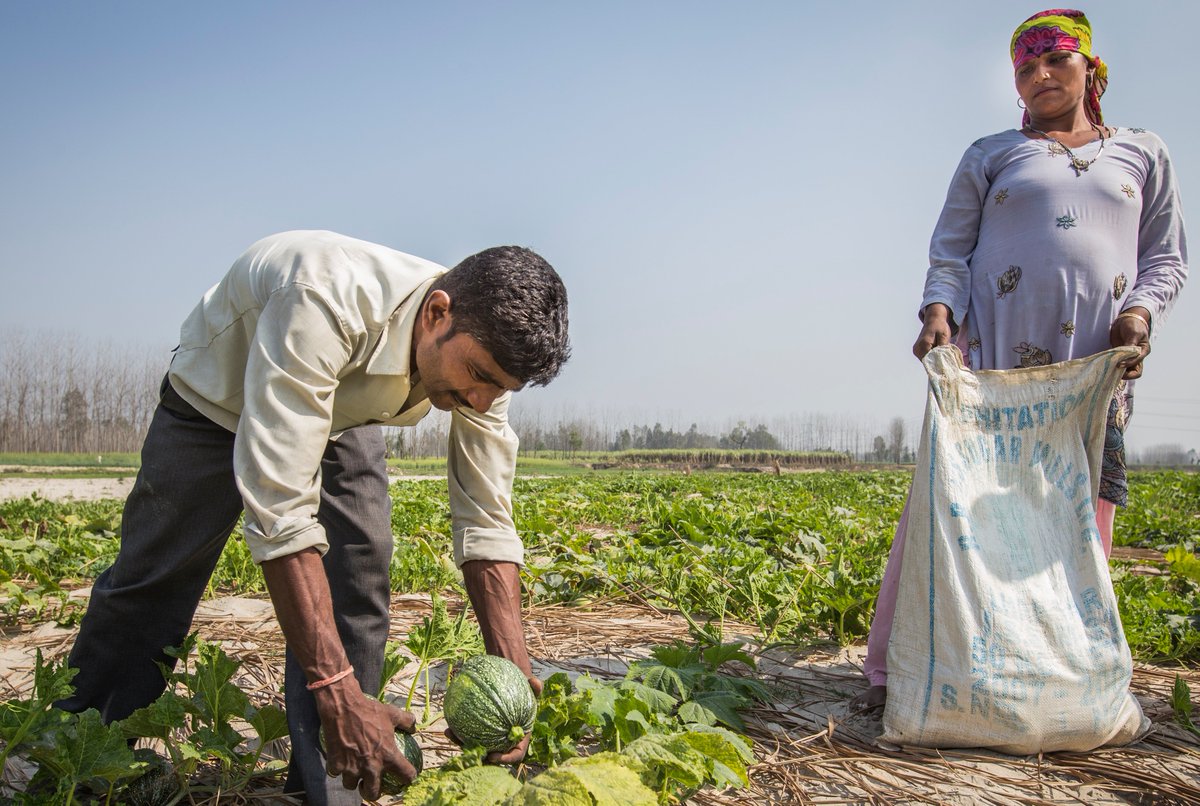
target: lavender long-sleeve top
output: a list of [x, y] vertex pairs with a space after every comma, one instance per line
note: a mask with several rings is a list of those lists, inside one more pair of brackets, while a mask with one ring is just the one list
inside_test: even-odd
[[1155, 334], [1169, 312], [1187, 276], [1186, 240], [1179, 191], [1166, 147], [1159, 137], [1143, 129], [1119, 128], [1100, 151], [1099, 141], [1070, 150], [1079, 160], [1097, 159], [1077, 175], [1065, 150], [1054, 141], [1031, 139], [1014, 129], [980, 139], [967, 149], [951, 182], [944, 207], [932, 238], [922, 310], [931, 303], [945, 303], [951, 310], [972, 369], [1004, 369], [1045, 364], [1093, 354], [1107, 348], [1110, 325], [1120, 311], [1138, 305], [1150, 310]]

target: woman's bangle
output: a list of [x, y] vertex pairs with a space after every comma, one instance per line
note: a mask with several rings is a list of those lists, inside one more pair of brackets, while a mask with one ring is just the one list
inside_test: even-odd
[[1148, 330], [1150, 329], [1151, 325], [1149, 318], [1131, 310], [1125, 310], [1118, 314], [1116, 320], [1124, 318], [1137, 318], [1145, 324]]
[[354, 672], [353, 665], [344, 670], [333, 675], [327, 678], [323, 679], [307, 684], [306, 687], [310, 691], [325, 687], [337, 682], [350, 675]]

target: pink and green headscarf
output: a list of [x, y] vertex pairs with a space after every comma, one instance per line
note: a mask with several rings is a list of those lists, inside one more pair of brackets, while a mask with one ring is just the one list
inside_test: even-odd
[[[1051, 9], [1032, 15], [1016, 29], [1012, 37], [1010, 48], [1014, 69], [1019, 68], [1022, 64], [1047, 52], [1060, 50], [1080, 52], [1095, 69], [1086, 98], [1087, 114], [1094, 123], [1101, 124], [1103, 120], [1099, 102], [1107, 87], [1108, 73], [1106, 64], [1092, 53], [1092, 40], [1090, 23], [1083, 12], [1070, 9]], [[1028, 125], [1031, 119], [1026, 111], [1022, 124]]]

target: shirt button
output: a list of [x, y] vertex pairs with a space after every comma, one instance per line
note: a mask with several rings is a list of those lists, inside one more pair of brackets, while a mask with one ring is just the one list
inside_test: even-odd
[[384, 412], [381, 412], [380, 416], [386, 419], [390, 418], [391, 414], [387, 411], [382, 411]]

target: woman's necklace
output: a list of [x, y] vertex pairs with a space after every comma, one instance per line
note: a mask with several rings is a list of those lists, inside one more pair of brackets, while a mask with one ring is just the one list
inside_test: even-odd
[[1100, 145], [1096, 155], [1090, 160], [1085, 160], [1075, 155], [1073, 151], [1056, 138], [1041, 130], [1028, 126], [1029, 130], [1044, 137], [1059, 147], [1069, 157], [1069, 166], [1074, 170], [1077, 177], [1088, 170], [1102, 154], [1107, 137], [1105, 131], [1101, 130], [1093, 122], [1092, 129], [1098, 133], [1100, 140]]

